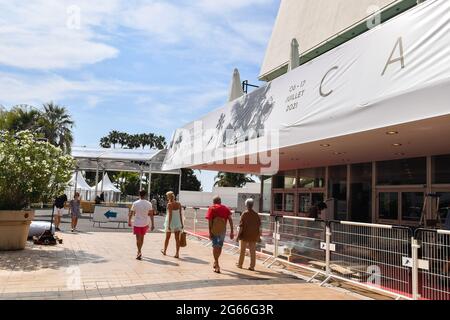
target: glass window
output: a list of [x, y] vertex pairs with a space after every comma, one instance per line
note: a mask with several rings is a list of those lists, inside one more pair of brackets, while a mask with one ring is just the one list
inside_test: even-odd
[[263, 177], [263, 204], [262, 208], [263, 212], [271, 212], [271, 207], [272, 187], [272, 177]]
[[450, 184], [450, 155], [441, 155], [443, 156], [438, 156], [432, 157], [432, 183], [435, 184]]
[[329, 196], [335, 200], [335, 219], [340, 220], [347, 220], [347, 166], [342, 166], [329, 167]]
[[299, 212], [302, 213], [308, 213], [311, 206], [311, 198], [309, 193], [303, 193], [299, 194]]
[[351, 220], [357, 222], [371, 222], [372, 214], [372, 163], [365, 163], [363, 164], [356, 164], [351, 166], [351, 174], [350, 195], [351, 193], [350, 202], [350, 208], [349, 208]]
[[325, 185], [325, 168], [312, 168], [310, 169], [301, 169], [299, 172], [299, 188], [323, 188]]
[[290, 193], [286, 193], [284, 196], [284, 212], [294, 212], [294, 207], [295, 195]]
[[292, 189], [296, 188], [296, 180], [297, 182], [296, 175], [296, 171], [294, 170], [292, 171], [281, 172], [274, 177], [274, 188], [277, 189]]
[[381, 192], [383, 193], [379, 193], [379, 219], [397, 220], [398, 218], [398, 206], [399, 202], [398, 193], [396, 192]]
[[377, 162], [377, 185], [413, 185], [426, 184], [426, 158], [414, 158], [412, 159], [404, 159], [398, 160]]
[[424, 192], [402, 192], [402, 220], [413, 221], [420, 221], [420, 219], [424, 202]]
[[277, 193], [275, 194], [274, 195], [274, 211], [282, 211], [283, 209], [283, 194], [281, 193]]
[[445, 229], [450, 230], [450, 192], [438, 192], [437, 194], [439, 197], [439, 211], [441, 218], [442, 223], [445, 225]]

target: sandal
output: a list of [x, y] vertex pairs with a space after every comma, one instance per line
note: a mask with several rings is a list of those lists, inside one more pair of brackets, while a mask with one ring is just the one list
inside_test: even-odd
[[140, 254], [138, 254], [136, 258], [136, 260], [142, 260], [142, 253]]
[[165, 256], [166, 256], [166, 252], [165, 251], [161, 249], [160, 252]]
[[244, 268], [242, 267], [244, 266], [237, 264], [239, 263], [236, 263], [236, 267], [240, 269]]

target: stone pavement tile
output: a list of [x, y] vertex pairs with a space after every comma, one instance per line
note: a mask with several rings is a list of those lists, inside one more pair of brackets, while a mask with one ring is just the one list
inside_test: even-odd
[[[235, 268], [236, 256], [224, 254], [221, 258], [223, 273], [219, 275], [212, 272], [211, 257], [211, 248], [206, 248], [193, 241], [189, 241], [188, 247], [183, 249], [179, 260], [169, 256], [163, 257], [159, 251], [164, 238], [163, 233], [152, 233], [147, 235], [143, 251], [145, 260], [139, 261], [135, 260], [135, 241], [131, 233], [95, 231], [89, 234], [63, 234], [65, 244], [55, 247], [36, 247], [29, 245], [26, 250], [19, 255], [23, 260], [32, 261], [36, 266], [28, 270], [26, 265], [15, 263], [11, 270], [1, 272], [0, 294], [19, 297], [21, 293], [46, 292], [45, 297], [65, 297], [71, 299], [202, 299], [222, 298], [227, 299], [246, 299], [253, 296], [259, 299], [285, 297], [293, 297], [297, 299], [313, 297], [336, 299], [347, 299], [348, 295], [326, 288], [311, 284], [307, 287], [303, 282], [264, 268], [259, 261], [257, 267], [260, 272], [253, 273]], [[80, 275], [81, 290], [68, 291], [68, 280]], [[171, 251], [175, 243], [171, 242]], [[50, 267], [43, 270], [43, 266]]]

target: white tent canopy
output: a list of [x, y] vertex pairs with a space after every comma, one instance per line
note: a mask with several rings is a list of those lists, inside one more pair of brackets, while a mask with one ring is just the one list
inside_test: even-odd
[[75, 192], [79, 192], [83, 200], [90, 200], [91, 196], [91, 188], [87, 183], [84, 178], [81, 172], [75, 172], [72, 177], [70, 181], [66, 190], [66, 194], [68, 197], [68, 199], [72, 199], [75, 193]]
[[117, 201], [117, 200], [120, 196], [121, 191], [117, 188], [114, 185], [111, 181], [107, 173], [103, 176], [103, 180], [99, 182], [96, 190], [95, 186], [91, 188], [91, 189], [94, 194], [97, 189], [97, 194], [101, 194], [103, 191], [105, 199], [105, 202], [110, 202]]

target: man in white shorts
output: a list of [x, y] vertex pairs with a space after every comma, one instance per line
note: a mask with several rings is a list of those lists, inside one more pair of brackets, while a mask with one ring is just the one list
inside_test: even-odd
[[128, 224], [131, 228], [132, 224], [132, 217], [134, 216], [133, 232], [136, 236], [136, 240], [137, 246], [138, 251], [136, 259], [138, 260], [142, 260], [142, 252], [141, 252], [143, 245], [145, 236], [148, 231], [150, 222], [151, 222], [151, 231], [155, 230], [154, 225], [154, 212], [152, 204], [149, 201], [145, 200], [146, 195], [146, 191], [142, 190], [139, 194], [140, 198], [138, 201], [134, 202], [132, 206], [129, 215]]
[[60, 227], [61, 219], [63, 215], [64, 206], [68, 199], [66, 195], [64, 194], [55, 199], [54, 205], [55, 215], [55, 230], [57, 231], [61, 231], [59, 227]]

